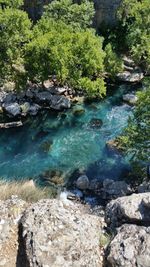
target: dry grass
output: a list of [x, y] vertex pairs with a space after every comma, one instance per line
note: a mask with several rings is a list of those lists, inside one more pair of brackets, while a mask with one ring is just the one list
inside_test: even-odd
[[22, 182], [24, 181], [20, 182], [15, 181], [11, 182], [5, 181], [0, 181], [0, 200], [6, 200], [10, 198], [11, 198], [12, 195], [16, 195], [20, 198], [28, 202], [36, 202], [41, 199], [52, 198], [55, 196], [56, 196], [56, 190], [53, 189], [48, 187], [42, 188], [35, 186], [34, 182], [31, 180], [32, 181]]

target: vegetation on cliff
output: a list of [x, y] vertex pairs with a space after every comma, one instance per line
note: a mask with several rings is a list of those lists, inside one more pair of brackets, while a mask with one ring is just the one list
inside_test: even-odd
[[130, 118], [129, 121], [128, 126], [125, 130], [123, 134], [118, 140], [123, 149], [132, 155], [132, 161], [136, 163], [140, 162], [141, 163], [148, 163], [150, 159], [150, 87], [148, 86], [145, 90], [138, 92], [138, 95], [139, 99], [135, 109], [133, 118]]

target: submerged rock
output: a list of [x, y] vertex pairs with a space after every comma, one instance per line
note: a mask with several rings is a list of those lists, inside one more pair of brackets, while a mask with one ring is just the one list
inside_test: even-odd
[[138, 193], [141, 193], [150, 192], [150, 181], [144, 181], [143, 183], [138, 186]]
[[78, 116], [80, 116], [84, 114], [85, 113], [85, 109], [81, 107], [77, 106], [79, 107], [76, 107], [73, 111], [73, 115]]
[[102, 120], [97, 118], [93, 118], [93, 120], [92, 118], [89, 124], [91, 128], [101, 128], [103, 124], [103, 121]]
[[41, 150], [46, 153], [47, 153], [51, 150], [53, 142], [54, 141], [50, 141], [48, 140], [44, 142], [40, 145]]
[[143, 225], [149, 225], [150, 227], [150, 193], [142, 193], [140, 194], [133, 194], [130, 196], [121, 197], [115, 200], [113, 200], [109, 203], [108, 204], [106, 208], [106, 219], [107, 223], [111, 225], [113, 227], [117, 227], [121, 225], [123, 223], [133, 223]]
[[100, 218], [96, 216], [88, 214], [87, 212], [83, 210], [83, 206], [78, 205], [68, 200], [58, 201], [60, 200], [42, 200], [37, 203], [30, 206], [25, 212], [21, 220], [22, 235], [24, 240], [26, 256], [29, 267], [43, 266], [50, 267], [55, 267], [53, 266], [62, 267], [62, 266], [69, 267], [83, 266], [90, 267], [92, 266], [97, 267], [102, 267], [102, 262], [99, 245], [100, 222]]
[[108, 263], [110, 267], [149, 267], [150, 265], [150, 253], [149, 255], [150, 249], [150, 227], [148, 227], [148, 228], [135, 225], [129, 225], [125, 224], [120, 228], [118, 229], [117, 234], [113, 240], [111, 242], [108, 249], [109, 252], [107, 258], [107, 263]]

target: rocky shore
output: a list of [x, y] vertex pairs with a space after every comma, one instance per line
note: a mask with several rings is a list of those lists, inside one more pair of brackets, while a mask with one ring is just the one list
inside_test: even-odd
[[[55, 199], [43, 199], [35, 203], [28, 203], [20, 199], [16, 196], [12, 196], [10, 200], [0, 201], [0, 266], [7, 267], [57, 267], [61, 266], [70, 267], [82, 266], [89, 267], [146, 267], [150, 267], [150, 257], [149, 253], [150, 247], [150, 193], [148, 183], [140, 185], [138, 189], [140, 193], [133, 193], [130, 187], [123, 182], [115, 182], [106, 180], [103, 185], [103, 190], [111, 200], [107, 200], [106, 206], [96, 206], [92, 208], [86, 204], [81, 204], [78, 198], [73, 198], [71, 192], [63, 192]], [[86, 177], [77, 180], [77, 185], [80, 189], [82, 193], [90, 184]]]

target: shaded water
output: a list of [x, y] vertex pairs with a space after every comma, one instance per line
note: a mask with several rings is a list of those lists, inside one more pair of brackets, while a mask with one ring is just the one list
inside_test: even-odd
[[[123, 128], [126, 126], [128, 118], [132, 113], [132, 108], [122, 102], [122, 94], [128, 89], [132, 89], [121, 85], [113, 94], [102, 101], [89, 104], [76, 105], [70, 110], [62, 113], [50, 112], [46, 111], [35, 118], [28, 120], [22, 128], [0, 130], [0, 177], [9, 179], [16, 178], [38, 177], [42, 173], [47, 170], [61, 170], [66, 177], [70, 175], [77, 169], [86, 169], [89, 177], [102, 179], [109, 178], [118, 179], [122, 176], [125, 169], [128, 168], [128, 162], [124, 157], [107, 149], [105, 144], [107, 140], [112, 139], [121, 133]], [[101, 128], [96, 127], [92, 128], [90, 122], [92, 118], [100, 119], [104, 122]], [[78, 108], [84, 108], [85, 112], [78, 116], [73, 115], [73, 110]]]

